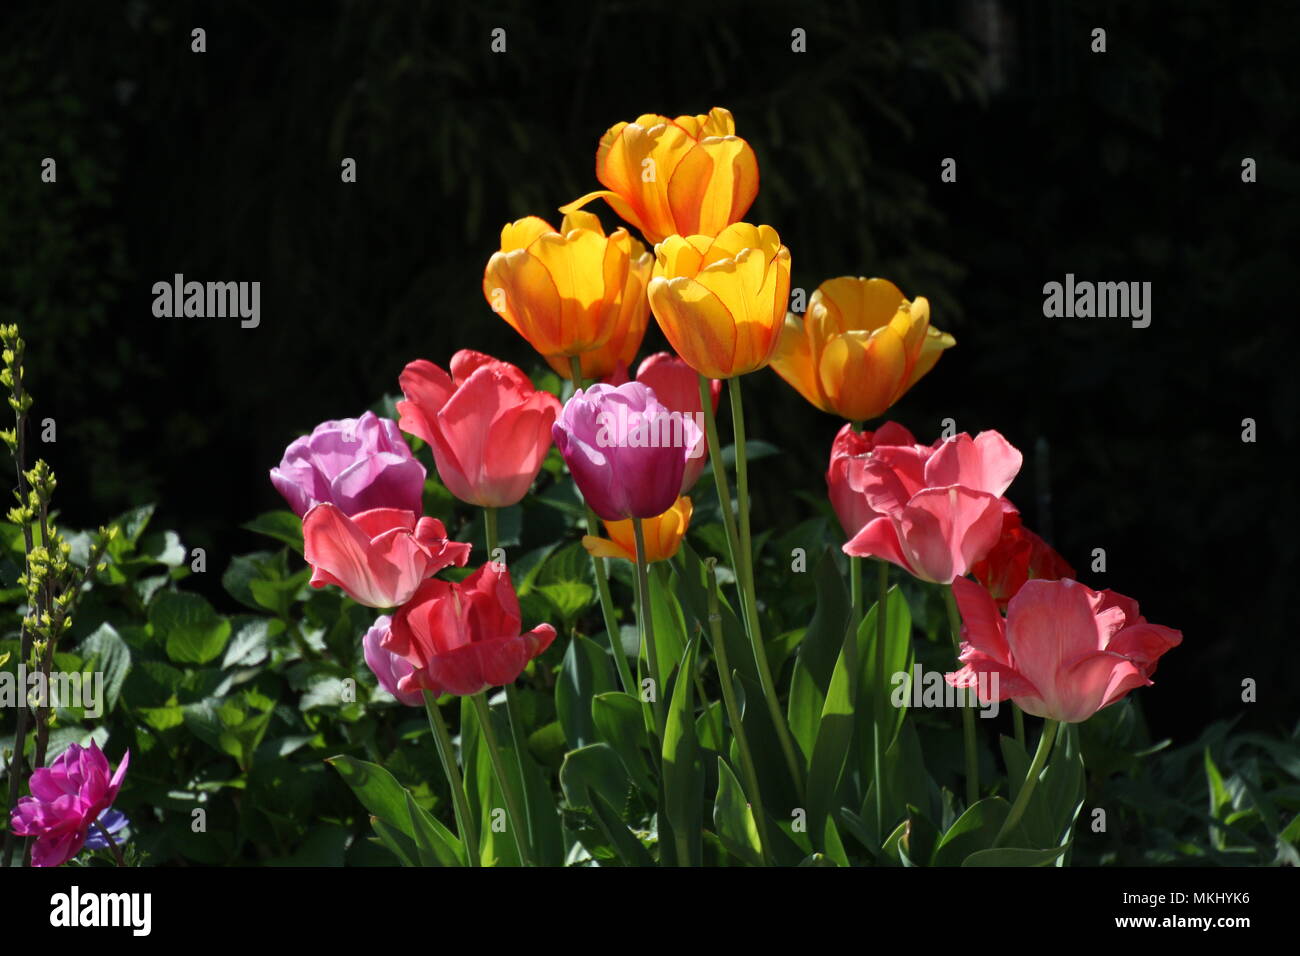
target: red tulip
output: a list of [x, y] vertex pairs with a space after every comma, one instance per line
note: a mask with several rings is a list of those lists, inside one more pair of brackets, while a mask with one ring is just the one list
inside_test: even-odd
[[526, 375], [515, 366], [475, 351], [461, 350], [452, 357], [449, 374], [431, 362], [422, 359], [407, 364], [399, 379], [406, 400], [397, 404], [401, 428], [430, 444], [439, 476], [450, 492], [462, 501], [483, 507], [505, 507], [518, 503], [528, 491], [540, 469], [551, 443], [551, 427], [560, 408], [558, 400], [547, 392], [534, 389]]
[[411, 600], [396, 612], [382, 646], [410, 664], [414, 669], [397, 682], [400, 692], [415, 692], [425, 688], [437, 695], [448, 693], [464, 696], [513, 682], [531, 659], [544, 652], [557, 635], [551, 624], [542, 624], [521, 635], [521, 613], [506, 565], [490, 561], [459, 584], [433, 579], [423, 582]]
[[867, 509], [875, 514], [842, 549], [851, 556], [882, 558], [896, 564], [922, 580], [946, 585], [967, 572], [971, 566], [985, 557], [1000, 537], [1004, 513], [1015, 509], [1001, 496], [1020, 469], [1023, 456], [997, 432], [985, 431], [973, 438], [964, 433], [931, 446], [877, 444], [872, 451], [851, 463], [850, 470]]
[[984, 559], [975, 563], [971, 569], [971, 575], [989, 591], [1000, 610], [1005, 611], [1008, 603], [1028, 580], [1075, 578], [1074, 569], [1038, 535], [1023, 526], [1019, 513], [1007, 513], [1004, 517], [1001, 537]]
[[1009, 602], [1005, 621], [985, 587], [961, 577], [953, 582], [953, 589], [963, 620], [960, 670], [945, 677], [953, 687], [976, 688], [984, 703], [1011, 698], [1025, 713], [1071, 723], [1082, 722], [1097, 711], [1123, 698], [1131, 689], [1148, 685], [1160, 656], [1183, 640], [1180, 631], [1146, 622], [1134, 600], [1111, 591], [1096, 592], [1073, 580], [1030, 580]]
[[311, 586], [337, 585], [358, 603], [375, 608], [397, 607], [409, 600], [422, 580], [451, 565], [462, 566], [467, 562], [471, 545], [448, 540], [444, 525], [435, 518], [419, 517], [407, 510], [383, 508], [371, 509], [349, 517], [330, 502], [315, 505], [303, 519], [304, 557], [313, 570]]

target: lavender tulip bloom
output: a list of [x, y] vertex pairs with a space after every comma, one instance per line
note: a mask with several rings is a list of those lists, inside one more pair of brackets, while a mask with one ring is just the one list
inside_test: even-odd
[[333, 503], [348, 517], [373, 508], [394, 508], [421, 514], [425, 468], [412, 454], [395, 422], [366, 411], [360, 418], [325, 422], [317, 426], [310, 435], [298, 438], [287, 447], [279, 467], [270, 471], [271, 481], [300, 518], [319, 502]]
[[552, 430], [553, 438], [586, 501], [600, 518], [610, 521], [656, 517], [673, 506], [679, 494], [687, 460], [700, 454], [698, 446], [703, 430], [692, 415], [671, 411], [660, 402], [651, 388], [637, 381], [615, 387], [601, 383], [575, 393], [564, 407]]
[[382, 687], [403, 704], [414, 707], [423, 706], [423, 698], [420, 692], [403, 692], [398, 690], [398, 682], [413, 672], [414, 668], [411, 663], [381, 646], [381, 642], [389, 633], [391, 622], [390, 615], [380, 615], [363, 639], [363, 650], [366, 663]]

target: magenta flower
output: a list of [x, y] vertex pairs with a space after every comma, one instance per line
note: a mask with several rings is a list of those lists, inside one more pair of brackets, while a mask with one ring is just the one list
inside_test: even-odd
[[360, 418], [325, 422], [317, 426], [310, 435], [298, 438], [288, 446], [279, 466], [270, 471], [271, 481], [300, 518], [317, 503], [332, 503], [348, 516], [375, 508], [393, 508], [421, 513], [425, 468], [412, 454], [395, 422], [366, 411]]
[[702, 431], [692, 415], [671, 411], [660, 402], [651, 388], [637, 381], [615, 387], [599, 383], [575, 393], [565, 405], [552, 430], [554, 440], [586, 501], [600, 518], [610, 521], [656, 517], [674, 505], [679, 495], [687, 462], [701, 453], [699, 442]]
[[382, 643], [389, 635], [392, 618], [388, 615], [380, 615], [363, 639], [363, 649], [365, 662], [383, 688], [404, 705], [414, 707], [423, 706], [423, 697], [419, 691], [400, 691], [398, 684], [415, 670], [413, 665], [405, 659], [384, 648]]
[[106, 758], [93, 741], [87, 749], [73, 743], [47, 768], [39, 768], [30, 776], [29, 787], [32, 795], [21, 798], [11, 813], [10, 829], [17, 835], [36, 838], [32, 848], [32, 864], [39, 867], [58, 866], [73, 858], [85, 845], [92, 825], [116, 798], [129, 763], [129, 749], [113, 774]]

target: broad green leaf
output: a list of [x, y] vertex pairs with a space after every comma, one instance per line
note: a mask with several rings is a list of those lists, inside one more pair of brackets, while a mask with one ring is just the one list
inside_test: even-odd
[[1000, 848], [979, 850], [972, 853], [963, 860], [961, 865], [965, 867], [990, 866], [1003, 867], [1026, 867], [1049, 866], [1066, 852], [1068, 845], [1046, 849]]
[[753, 866], [762, 866], [761, 840], [752, 809], [739, 782], [725, 761], [718, 757], [718, 788], [714, 803], [713, 816], [714, 828], [719, 838], [728, 851], [747, 864]]
[[934, 866], [957, 866], [976, 851], [990, 848], [1010, 810], [1010, 804], [1002, 798], [994, 796], [982, 799], [971, 805], [952, 825], [937, 844], [932, 861]]
[[817, 592], [816, 610], [798, 649], [788, 700], [788, 718], [791, 731], [806, 760], [811, 760], [826, 696], [839, 655], [844, 645], [845, 629], [850, 609], [848, 600], [839, 571], [828, 548], [814, 568], [814, 580]]
[[131, 653], [129, 647], [110, 624], [104, 623], [79, 644], [78, 650], [85, 660], [87, 669], [103, 674], [103, 689], [104, 699], [101, 705], [105, 714], [111, 713], [116, 705], [131, 665]]
[[622, 762], [612, 748], [604, 743], [595, 743], [568, 752], [560, 772], [560, 783], [567, 802], [574, 807], [590, 806], [588, 793], [600, 794], [612, 808], [622, 808], [626, 804], [631, 788], [631, 782]]
[[[807, 785], [808, 832], [817, 835], [824, 833], [831, 810], [837, 809], [837, 794], [844, 767], [849, 754], [854, 728], [854, 711], [852, 699], [855, 690], [853, 672], [856, 668], [854, 635], [843, 636], [843, 648], [835, 666], [826, 695], [809, 764]], [[832, 848], [819, 843], [821, 849], [830, 854]]]
[[699, 745], [695, 734], [694, 683], [690, 676], [695, 666], [696, 640], [692, 638], [686, 645], [669, 704], [662, 753], [664, 801], [662, 807], [677, 841], [674, 845], [686, 848], [690, 860], [677, 859], [678, 865], [698, 865], [701, 861], [702, 820], [705, 778]]
[[414, 840], [422, 866], [465, 866], [464, 850], [459, 840], [440, 822], [415, 802], [409, 791], [404, 791], [408, 811], [414, 834]]
[[290, 546], [299, 554], [303, 554], [302, 520], [291, 511], [281, 510], [263, 513], [240, 527], [244, 529], [274, 539]]
[[592, 697], [592, 715], [597, 735], [617, 753], [629, 775], [643, 793], [653, 797], [658, 792], [649, 755], [649, 743], [643, 713], [644, 705], [632, 696], [620, 691], [608, 691]]
[[566, 650], [555, 690], [555, 701], [557, 714], [570, 748], [575, 749], [594, 743], [597, 739], [591, 703], [597, 694], [615, 690], [616, 684], [609, 654], [592, 640], [575, 634]]
[[220, 655], [230, 635], [231, 627], [229, 620], [217, 614], [208, 602], [200, 596], [188, 592], [164, 591], [158, 595], [148, 612], [149, 622], [155, 635], [164, 638], [168, 657], [178, 663], [204, 664]]

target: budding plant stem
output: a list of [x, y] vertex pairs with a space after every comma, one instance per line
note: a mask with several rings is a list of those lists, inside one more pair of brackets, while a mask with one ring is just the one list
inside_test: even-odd
[[[878, 593], [875, 650], [877, 663], [876, 674], [883, 676], [885, 669], [889, 572], [887, 563], [883, 560], [878, 562]], [[879, 720], [873, 720], [873, 768], [877, 829], [883, 839], [885, 825], [883, 803], [883, 750], [885, 745], [881, 738]], [[849, 558], [853, 562], [859, 562], [859, 558]], [[859, 583], [859, 595], [861, 592], [861, 584]]]
[[471, 696], [472, 701], [489, 754], [497, 781], [504, 798], [517, 850], [523, 866], [533, 866], [528, 846], [525, 815], [520, 811], [519, 802], [501, 757], [499, 744], [492, 725], [490, 710], [485, 691]]
[[[523, 739], [520, 729], [522, 723], [516, 683], [512, 682], [505, 686], [508, 721], [520, 784], [523, 789], [523, 801], [530, 844], [533, 839], [533, 815], [528, 793], [524, 768], [524, 758]], [[487, 552], [489, 561], [496, 560], [492, 557], [499, 548], [497, 508], [485, 507], [483, 511]]]
[[[740, 513], [738, 547], [743, 585], [740, 592], [748, 610], [746, 617], [762, 690], [799, 798], [803, 800], [803, 782], [802, 765], [781, 708], [762, 639], [755, 589], [751, 537], [746, 448], [740, 378], [732, 377], [729, 382], [734, 438], [738, 504]], [[730, 511], [729, 491], [724, 501], [724, 511]], [[714, 468], [721, 467], [720, 453]], [[706, 403], [706, 409], [711, 409], [711, 403]], [[716, 438], [716, 424], [712, 430]]]
[[[965, 757], [967, 806], [972, 805], [978, 801], [980, 789], [973, 708], [961, 705]], [[962, 621], [951, 585], [942, 588], [948, 615], [955, 656], [960, 654], [961, 632]]]
[[1057, 735], [1059, 721], [1052, 719], [1046, 719], [1038, 745], [1025, 779], [1004, 823], [992, 845], [996, 849], [1018, 824], [1026, 809], [1049, 757]]
[[434, 737], [437, 750], [452, 793], [453, 807], [460, 837], [465, 849], [469, 866], [477, 868], [480, 864], [480, 848], [477, 824], [469, 809], [461, 776], [451, 738], [434, 696], [430, 690], [423, 690], [422, 694], [429, 723]]
[[[592, 554], [591, 559], [601, 607], [603, 620], [615, 663], [624, 690], [628, 695], [636, 696], [636, 684], [622, 646], [621, 634], [611, 595], [605, 559]], [[586, 519], [588, 534], [593, 537], [600, 537], [599, 519], [592, 508], [586, 505]], [[573, 355], [570, 359], [570, 368], [574, 389], [579, 388], [582, 381], [580, 359]]]
[[[642, 644], [645, 651], [654, 686], [653, 713], [657, 737], [661, 744], [665, 737], [666, 719], [664, 712], [664, 696], [660, 687], [660, 675], [653, 623], [653, 612], [649, 592], [648, 571], [642, 521], [640, 517], [633, 517], [632, 522], [635, 540], [637, 575], [637, 617], [640, 625]], [[682, 674], [678, 679], [685, 679], [687, 675]]]
[[710, 557], [706, 563], [709, 620], [710, 633], [726, 710], [737, 744], [746, 790], [752, 805], [758, 828], [761, 855], [765, 865], [772, 865], [770, 836], [756, 770], [734, 685], [735, 676], [729, 665], [724, 635], [722, 631], [716, 575], [716, 559]]

